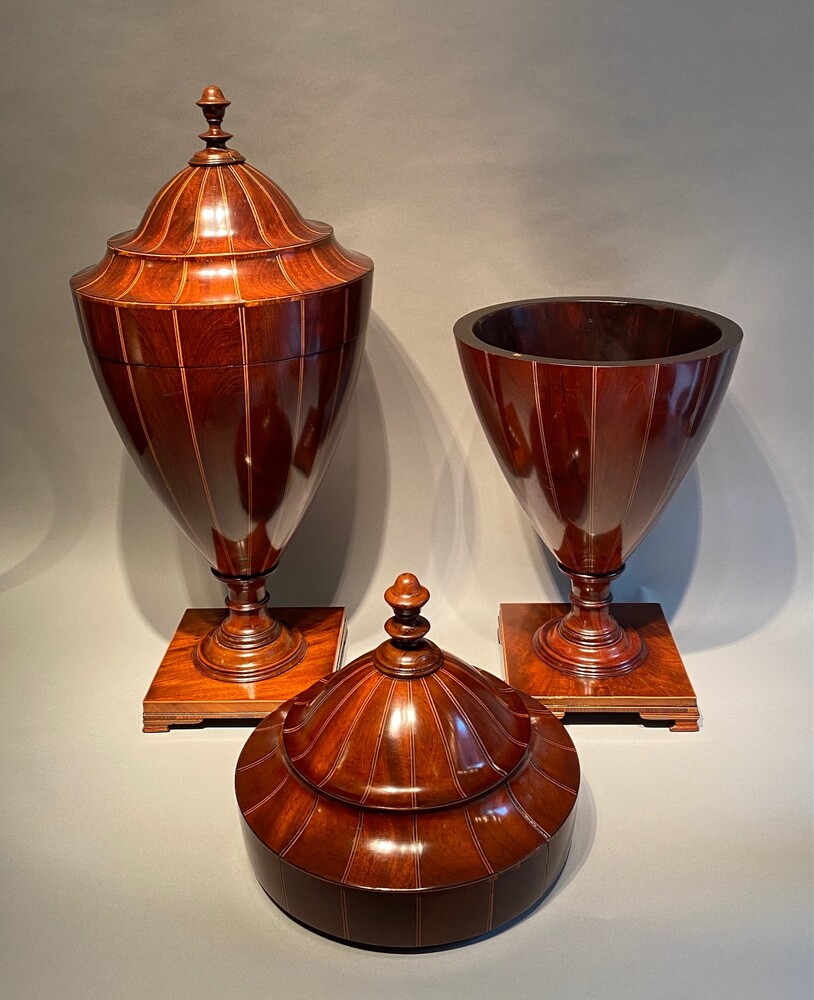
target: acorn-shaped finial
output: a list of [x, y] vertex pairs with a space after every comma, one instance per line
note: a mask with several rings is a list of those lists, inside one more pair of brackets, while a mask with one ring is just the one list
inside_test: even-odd
[[429, 591], [422, 586], [414, 574], [404, 573], [399, 575], [383, 596], [395, 614], [385, 624], [385, 630], [391, 638], [378, 647], [373, 657], [378, 668], [392, 676], [407, 677], [421, 677], [433, 672], [443, 663], [443, 655], [439, 648], [425, 637], [430, 628], [430, 622], [419, 613], [430, 597]]
[[230, 104], [219, 87], [211, 85], [204, 89], [201, 97], [196, 103], [202, 110], [209, 127], [205, 132], [200, 133], [199, 137], [206, 143], [206, 148], [197, 152], [188, 162], [192, 165], [212, 165], [244, 162], [245, 158], [236, 150], [228, 148], [226, 143], [234, 136], [221, 128], [226, 109]]

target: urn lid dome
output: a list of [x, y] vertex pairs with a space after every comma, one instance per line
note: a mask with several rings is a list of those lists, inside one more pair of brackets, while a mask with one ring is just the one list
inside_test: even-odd
[[295, 700], [285, 719], [281, 738], [288, 758], [297, 774], [310, 785], [333, 798], [368, 808], [408, 811], [437, 808], [464, 802], [501, 784], [523, 761], [529, 746], [531, 727], [529, 712], [516, 692], [493, 676], [469, 666], [425, 638], [430, 623], [419, 614], [430, 595], [413, 574], [401, 574], [384, 595], [394, 614], [385, 627], [390, 639], [333, 676], [328, 684]]
[[305, 219], [282, 189], [268, 176], [247, 162], [243, 154], [227, 145], [232, 135], [220, 128], [229, 102], [218, 87], [208, 86], [198, 102], [210, 127], [199, 135], [206, 145], [156, 193], [137, 227], [108, 239], [108, 251], [101, 264], [77, 274], [71, 284], [87, 298], [100, 298], [124, 304], [189, 305], [193, 304], [246, 303], [272, 298], [292, 297], [346, 284], [372, 271], [372, 262], [366, 256], [343, 249], [334, 238], [331, 225]]

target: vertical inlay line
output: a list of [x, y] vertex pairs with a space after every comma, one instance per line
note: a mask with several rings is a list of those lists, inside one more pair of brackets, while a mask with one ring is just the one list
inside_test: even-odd
[[276, 245], [268, 239], [264, 230], [255, 204], [246, 186], [234, 166], [228, 165], [226, 167], [234, 177], [243, 192], [257, 228], [258, 234], [263, 242], [270, 248], [274, 249]]
[[[190, 169], [189, 175], [177, 192], [169, 208], [157, 243], [156, 243], [145, 252], [149, 253], [153, 253], [160, 248], [168, 236], [176, 207], [181, 197], [195, 175], [195, 169]], [[130, 241], [124, 246], [129, 246], [133, 244], [136, 238]]]
[[414, 710], [413, 699], [412, 680], [408, 678], [406, 682], [407, 686], [407, 714], [410, 768], [410, 785], [411, 805], [414, 810], [417, 806], [416, 779], [415, 738], [414, 730], [415, 708]]
[[304, 299], [299, 301], [300, 311], [300, 328], [301, 354], [298, 360], [299, 364], [297, 403], [292, 438], [292, 448], [285, 482], [280, 502], [274, 517], [274, 525], [269, 531], [270, 544], [268, 551], [268, 557], [275, 549], [274, 532], [279, 526], [289, 489], [295, 457], [299, 440], [302, 403], [304, 384], [305, 359], [304, 355], [305, 345], [305, 308]]
[[173, 324], [181, 379], [185, 404], [192, 443], [198, 467], [202, 485], [214, 527], [217, 532], [222, 544], [222, 550], [230, 569], [231, 575], [238, 576], [226, 544], [226, 537], [221, 528], [209, 487], [203, 464], [192, 412], [187, 379], [187, 374], [184, 365], [177, 311], [172, 309]]
[[537, 365], [534, 361], [530, 361], [533, 377], [536, 411], [545, 467], [556, 515], [563, 531], [563, 541], [571, 556], [572, 564], [575, 569], [579, 566], [572, 546], [558, 500], [552, 472], [542, 414], [540, 397]]
[[[383, 681], [385, 675], [381, 675], [372, 686], [370, 690], [356, 710], [354, 718], [338, 749], [333, 763], [322, 779], [318, 782], [318, 786], [321, 788], [329, 781], [335, 772], [342, 758], [346, 748], [358, 723], [361, 721], [366, 707]], [[361, 681], [357, 687], [361, 686]]]
[[[629, 498], [618, 530], [610, 546], [608, 558], [603, 571], [607, 573], [614, 561], [614, 549], [620, 541], [636, 495], [639, 483], [649, 439], [656, 400], [658, 382], [661, 365], [657, 363], [654, 367], [654, 374], [644, 438]], [[623, 554], [620, 550], [620, 561]]]
[[355, 833], [350, 852], [344, 871], [340, 880], [343, 884], [347, 882], [352, 866], [353, 861], [361, 836], [363, 824], [364, 814], [360, 809]]
[[201, 208], [205, 189], [209, 180], [209, 170], [205, 169], [198, 194], [194, 216], [193, 230], [191, 243], [186, 253], [193, 253], [198, 240], [201, 218]]
[[[595, 471], [596, 437], [597, 397], [598, 379], [598, 367], [592, 367], [592, 393], [591, 416], [589, 482], [589, 521], [588, 526], [589, 548], [589, 572], [596, 572], [594, 561], [594, 524], [595, 502]], [[580, 569], [580, 565], [576, 565], [574, 569]]]
[[247, 573], [252, 572], [252, 539], [254, 527], [252, 438], [251, 437], [251, 396], [249, 372], [248, 352], [246, 319], [244, 306], [240, 306], [238, 310], [241, 344], [244, 396], [244, 417], [246, 426], [245, 443], [246, 452], [245, 459], [247, 482], [247, 515], [248, 519], [247, 532]]
[[143, 272], [145, 265], [145, 261], [141, 259], [135, 276], [126, 289], [117, 296], [117, 300], [120, 301], [124, 299], [131, 291], [137, 283]]
[[[254, 181], [266, 196], [272, 208], [278, 217], [281, 224], [292, 237], [299, 241], [303, 240], [302, 235], [294, 231], [287, 223], [276, 201], [276, 196], [288, 201], [287, 197], [274, 182], [249, 164], [245, 162], [244, 170], [251, 175]], [[316, 235], [321, 235], [320, 231], [308, 226], [304, 219], [297, 214], [297, 222], [309, 233]], [[272, 190], [266, 185], [272, 185]]]
[[88, 288], [103, 278], [112, 265], [117, 255], [111, 251], [108, 251], [110, 255], [106, 265], [102, 272], [88, 282], [76, 287], [75, 292], [79, 292]]
[[146, 231], [153, 216], [159, 207], [159, 205], [165, 194], [167, 194], [175, 182], [180, 179], [188, 168], [184, 168], [166, 183], [154, 198], [153, 205], [145, 219], [129, 240], [121, 245], [121, 249], [125, 249], [133, 245]]
[[286, 853], [291, 849], [303, 833], [309, 824], [317, 808], [320, 799], [320, 795], [315, 795], [314, 802], [307, 816], [299, 828], [283, 849], [279, 853], [280, 857], [284, 858]]
[[364, 792], [360, 799], [360, 804], [364, 805], [371, 792], [373, 780], [382, 744], [390, 707], [394, 692], [398, 681], [392, 678], [390, 687], [385, 702], [379, 728], [374, 748], [374, 751], [366, 785]]
[[654, 514], [650, 522], [655, 523], [663, 507], [674, 479], [683, 459], [686, 450], [694, 427], [698, 412], [703, 401], [710, 365], [712, 358], [708, 356], [705, 363], [697, 400], [690, 418], [688, 430], [676, 460], [672, 473], [667, 479], [665, 487], [657, 504], [654, 509]]
[[471, 816], [468, 805], [464, 803], [464, 813], [470, 835], [476, 850], [486, 870], [489, 874], [493, 874], [494, 870], [489, 861], [477, 836]]
[[330, 277], [339, 282], [343, 282], [345, 279], [331, 271], [324, 263], [319, 256], [315, 248], [311, 246], [310, 252], [314, 260], [321, 269]]
[[136, 389], [132, 371], [132, 367], [127, 355], [127, 351], [122, 327], [119, 307], [114, 307], [122, 357], [125, 364], [133, 401], [144, 436], [154, 464], [168, 493], [174, 504], [182, 521], [186, 524], [189, 534], [201, 552], [205, 553], [206, 549], [185, 514], [170, 485], [161, 465], [149, 434]]
[[503, 769], [493, 760], [486, 747], [476, 728], [473, 724], [460, 703], [455, 697], [447, 686], [440, 678], [439, 671], [429, 675], [432, 679], [446, 694], [448, 698], [456, 708], [460, 716], [464, 721], [469, 729], [473, 738], [478, 745], [486, 760], [493, 769], [502, 776], [505, 776], [507, 772]]
[[461, 785], [449, 745], [447, 741], [439, 714], [428, 688], [426, 678], [421, 677], [420, 682], [424, 690], [427, 703], [439, 733], [440, 741], [444, 751], [450, 771], [451, 776], [457, 791], [463, 800], [467, 797]]
[[172, 301], [172, 304], [176, 304], [180, 299], [186, 283], [188, 275], [189, 261], [185, 259], [182, 263], [181, 277], [179, 287]]
[[298, 286], [292, 279], [285, 268], [282, 257], [279, 253], [275, 258], [281, 273], [290, 286], [298, 293], [302, 293], [303, 289]]

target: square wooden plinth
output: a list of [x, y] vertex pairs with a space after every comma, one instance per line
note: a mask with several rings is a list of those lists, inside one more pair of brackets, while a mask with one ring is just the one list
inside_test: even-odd
[[340, 666], [346, 632], [344, 608], [269, 608], [270, 614], [301, 630], [309, 646], [302, 661], [281, 675], [252, 684], [243, 685], [211, 679], [197, 670], [191, 655], [199, 640], [225, 618], [225, 609], [196, 609], [186, 611], [145, 697], [143, 705], [143, 732], [166, 732], [171, 725], [192, 725], [211, 720], [259, 720], [304, 689]]
[[696, 696], [660, 605], [653, 603], [613, 603], [612, 612], [615, 618], [639, 630], [647, 646], [649, 655], [637, 669], [628, 674], [599, 681], [571, 677], [543, 663], [533, 650], [531, 640], [535, 631], [550, 618], [566, 613], [569, 606], [565, 604], [534, 603], [530, 604], [501, 604], [499, 618], [499, 640], [502, 645], [506, 678], [509, 684], [533, 696], [561, 719], [568, 712], [593, 713], [636, 713], [644, 720], [667, 720], [672, 722], [671, 731], [698, 732], [699, 713]]

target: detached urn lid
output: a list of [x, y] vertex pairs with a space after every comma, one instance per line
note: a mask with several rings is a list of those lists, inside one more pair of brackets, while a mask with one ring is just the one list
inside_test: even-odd
[[187, 165], [162, 187], [149, 205], [138, 227], [108, 239], [108, 249], [101, 263], [76, 274], [70, 284], [84, 298], [129, 305], [209, 306], [243, 304], [304, 295], [345, 284], [372, 272], [372, 262], [365, 255], [346, 250], [335, 241], [331, 225], [305, 219], [280, 187], [227, 144], [233, 136], [221, 128], [228, 102], [217, 86], [208, 86], [198, 102], [209, 127], [199, 135], [206, 145], [190, 158]]
[[236, 788], [249, 853], [258, 878], [269, 895], [293, 917], [321, 931], [353, 942], [392, 947], [420, 947], [467, 939], [497, 928], [535, 904], [559, 876], [570, 846], [580, 766], [572, 743], [560, 722], [548, 710], [490, 674], [470, 666], [426, 639], [429, 623], [420, 613], [430, 594], [412, 574], [402, 574], [384, 594], [394, 613], [385, 627], [390, 639], [330, 677], [323, 679], [264, 720], [245, 745], [237, 767]]

